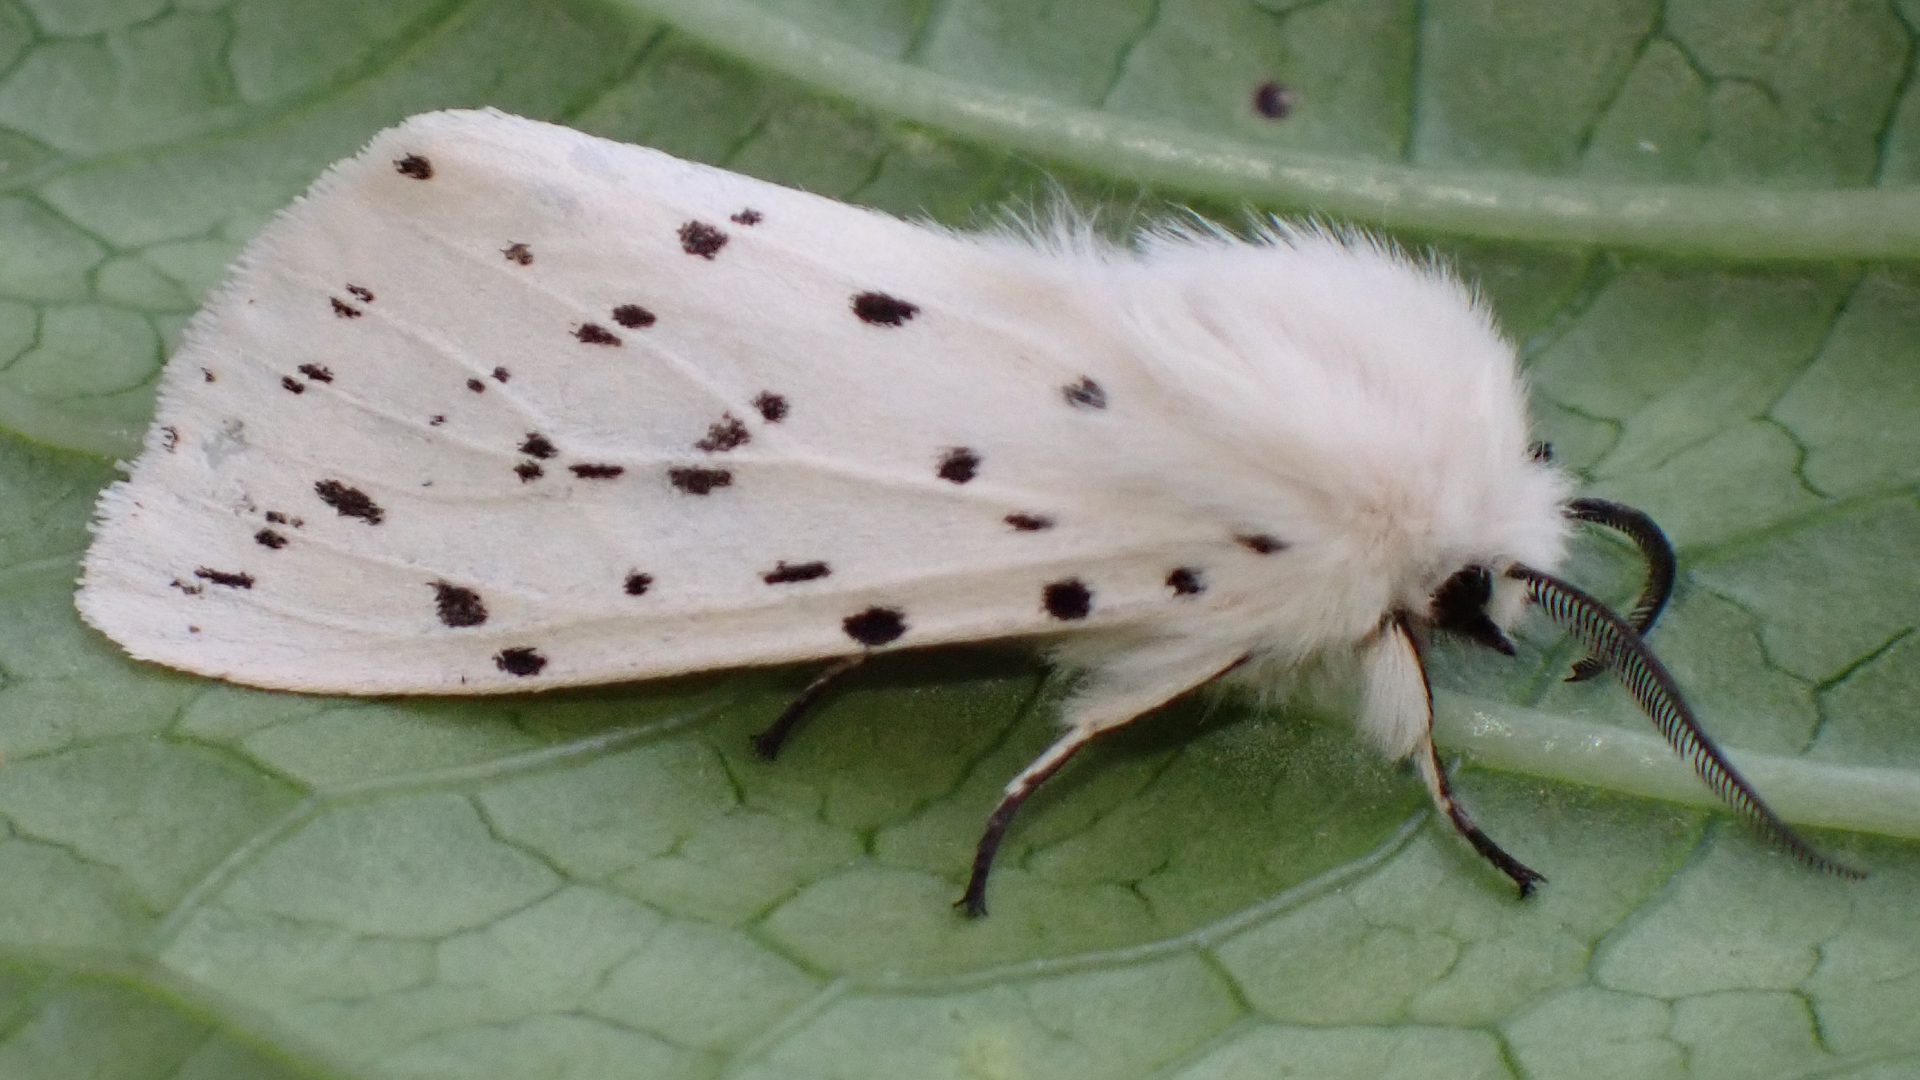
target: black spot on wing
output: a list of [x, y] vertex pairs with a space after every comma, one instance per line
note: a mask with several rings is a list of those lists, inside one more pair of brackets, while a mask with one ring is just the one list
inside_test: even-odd
[[751, 208], [745, 208], [729, 217], [732, 222], [745, 226], [752, 226], [761, 223], [764, 219], [760, 212]]
[[726, 233], [713, 225], [698, 221], [688, 221], [680, 227], [678, 233], [682, 248], [687, 254], [712, 260], [725, 245], [729, 239]]
[[1263, 534], [1235, 534], [1234, 541], [1249, 550], [1262, 555], [1268, 555], [1285, 551], [1289, 546], [1286, 542], [1271, 535]]
[[1062, 394], [1069, 403], [1077, 407], [1103, 411], [1107, 406], [1107, 395], [1103, 388], [1090, 378], [1083, 376], [1078, 382], [1061, 388]]
[[170, 586], [189, 596], [197, 596], [204, 593], [205, 586], [201, 585], [190, 584], [177, 578], [171, 580]]
[[289, 376], [283, 376], [281, 383], [284, 389], [296, 394], [304, 394], [307, 385]]
[[1053, 617], [1066, 622], [1087, 618], [1092, 606], [1092, 593], [1077, 577], [1049, 584], [1043, 589], [1043, 607]]
[[1030, 532], [1051, 529], [1055, 524], [1054, 520], [1049, 516], [1024, 513], [1007, 514], [1003, 520], [1017, 531]]
[[761, 575], [764, 582], [769, 585], [783, 584], [809, 581], [829, 576], [831, 572], [829, 565], [821, 561], [815, 561], [793, 564], [780, 560], [774, 569]]
[[217, 380], [215, 375], [210, 369], [202, 368], [203, 381], [207, 383], [213, 383]]
[[163, 450], [169, 453], [176, 452], [180, 437], [178, 428], [168, 424], [160, 429], [161, 436], [160, 443]]
[[224, 587], [250, 590], [254, 584], [254, 578], [247, 573], [218, 571], [207, 567], [199, 567], [194, 572], [195, 577]]
[[694, 467], [677, 467], [669, 469], [669, 478], [674, 487], [687, 494], [704, 496], [716, 489], [731, 486], [733, 477], [730, 470]]
[[330, 369], [323, 366], [312, 364], [302, 364], [296, 369], [300, 372], [316, 382], [331, 383], [334, 377]]
[[330, 298], [330, 302], [333, 312], [339, 317], [351, 319], [361, 317], [363, 312], [338, 298]]
[[520, 452], [539, 459], [548, 459], [557, 455], [558, 450], [545, 436], [537, 432], [530, 432], [518, 448]]
[[533, 252], [528, 244], [521, 242], [510, 242], [509, 246], [501, 250], [506, 260], [522, 266], [532, 265], [534, 258]]
[[538, 674], [548, 663], [547, 659], [532, 647], [516, 647], [502, 650], [493, 657], [497, 669], [518, 677], [528, 677]]
[[971, 448], [957, 447], [947, 450], [941, 459], [937, 472], [938, 477], [958, 485], [963, 485], [974, 479], [982, 459]]
[[471, 391], [475, 393], [483, 393], [485, 389], [484, 384], [479, 379], [471, 378], [466, 381], [466, 387]]
[[254, 538], [257, 543], [271, 550], [277, 550], [285, 547], [289, 541], [284, 535], [272, 529], [263, 528], [254, 534]]
[[852, 310], [860, 320], [871, 325], [897, 327], [912, 319], [919, 312], [919, 307], [913, 303], [879, 292], [870, 291], [857, 294], [851, 300]]
[[784, 419], [789, 410], [789, 403], [784, 396], [768, 391], [764, 391], [753, 399], [752, 403], [766, 421], [770, 423], [777, 423]]
[[598, 463], [580, 463], [569, 466], [569, 470], [580, 479], [610, 479], [618, 477], [624, 473], [624, 466], [614, 464]]
[[325, 479], [315, 483], [314, 490], [321, 500], [335, 509], [340, 516], [359, 518], [371, 525], [382, 524], [385, 511], [363, 492], [332, 479]]
[[266, 520], [270, 523], [288, 525], [297, 528], [302, 527], [304, 523], [301, 519], [291, 518], [282, 512], [270, 510], [264, 514]]
[[623, 343], [619, 337], [596, 323], [588, 322], [580, 325], [574, 332], [576, 339], [583, 343], [604, 346], [619, 346]]
[[1206, 586], [1201, 571], [1190, 567], [1180, 567], [1171, 571], [1164, 582], [1176, 595], [1183, 596], [1197, 595], [1205, 591]]
[[433, 167], [427, 158], [413, 153], [393, 161], [397, 172], [404, 176], [417, 180], [430, 180], [433, 175]]
[[637, 304], [625, 304], [612, 309], [611, 314], [612, 319], [621, 326], [633, 329], [645, 328], [654, 324], [657, 320], [655, 315], [649, 310]]
[[744, 424], [729, 413], [724, 413], [719, 420], [710, 425], [705, 437], [694, 444], [695, 448], [710, 453], [729, 451], [749, 442], [751, 438], [750, 432]]
[[477, 626], [487, 622], [488, 613], [478, 593], [469, 588], [458, 586], [442, 580], [437, 580], [428, 584], [435, 590], [435, 603], [439, 620], [448, 627], [457, 628]]
[[515, 466], [514, 471], [523, 483], [532, 481], [544, 476], [544, 469], [537, 463], [530, 461], [526, 461]]
[[503, 366], [496, 366], [491, 373], [491, 377], [496, 381], [503, 384], [507, 383], [511, 377], [511, 372]]
[[904, 634], [907, 628], [903, 612], [896, 609], [875, 606], [843, 620], [843, 629], [854, 640], [867, 647], [876, 647], [896, 640]]
[[447, 418], [444, 414], [436, 414], [429, 418], [429, 426], [440, 426], [445, 423]]
[[345, 286], [349, 294], [364, 303], [370, 303], [375, 300], [375, 296], [369, 289], [350, 283]]
[[652, 584], [654, 579], [651, 575], [637, 571], [628, 573], [624, 581], [624, 591], [630, 596], [640, 596], [645, 594]]

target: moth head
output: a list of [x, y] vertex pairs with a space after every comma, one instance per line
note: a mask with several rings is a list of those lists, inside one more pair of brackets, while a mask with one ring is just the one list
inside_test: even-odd
[[1515, 655], [1515, 647], [1495, 618], [1493, 606], [1496, 594], [1494, 572], [1485, 566], [1474, 564], [1461, 567], [1448, 576], [1429, 598], [1427, 622], [1434, 628], [1490, 648], [1509, 656]]

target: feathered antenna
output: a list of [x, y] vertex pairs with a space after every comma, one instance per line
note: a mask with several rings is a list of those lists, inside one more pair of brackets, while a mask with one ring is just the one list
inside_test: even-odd
[[[1625, 619], [1637, 636], [1645, 637], [1670, 597], [1677, 571], [1677, 562], [1672, 548], [1661, 529], [1648, 515], [1632, 507], [1605, 499], [1581, 498], [1569, 503], [1565, 512], [1568, 517], [1608, 527], [1625, 535], [1634, 543], [1647, 563], [1647, 575], [1641, 591]], [[1606, 660], [1590, 654], [1578, 661], [1566, 681], [1577, 682], [1590, 679], [1606, 669]]]
[[1817, 851], [1771, 810], [1701, 728], [1669, 672], [1649, 650], [1632, 625], [1586, 593], [1552, 575], [1515, 563], [1505, 575], [1523, 583], [1530, 598], [1586, 646], [1593, 658], [1612, 670], [1673, 748], [1689, 761], [1706, 784], [1765, 836], [1808, 866], [1856, 880], [1865, 875]]

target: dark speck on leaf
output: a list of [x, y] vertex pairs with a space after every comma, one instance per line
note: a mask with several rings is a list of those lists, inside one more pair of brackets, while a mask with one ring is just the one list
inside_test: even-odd
[[427, 158], [413, 154], [409, 154], [394, 162], [396, 169], [401, 175], [418, 180], [429, 180], [433, 175], [433, 167]]
[[1272, 120], [1285, 119], [1295, 108], [1296, 101], [1293, 92], [1276, 81], [1268, 80], [1259, 84], [1253, 92], [1252, 101], [1254, 111], [1261, 117]]

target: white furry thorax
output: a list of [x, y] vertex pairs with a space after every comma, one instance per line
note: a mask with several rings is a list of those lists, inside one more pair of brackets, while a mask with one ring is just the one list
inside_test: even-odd
[[1144, 489], [1178, 456], [1190, 471], [1179, 511], [1270, 531], [1287, 545], [1286, 559], [1272, 561], [1268, 585], [1202, 635], [1247, 634], [1250, 655], [1286, 666], [1324, 651], [1364, 644], [1389, 615], [1425, 619], [1432, 594], [1453, 572], [1476, 564], [1493, 572], [1496, 593], [1488, 610], [1502, 627], [1518, 619], [1525, 597], [1499, 573], [1515, 561], [1551, 571], [1562, 559], [1568, 529], [1561, 510], [1574, 485], [1564, 472], [1531, 456], [1526, 391], [1513, 350], [1496, 329], [1486, 308], [1442, 266], [1418, 262], [1366, 234], [1339, 234], [1274, 221], [1249, 241], [1206, 226], [1150, 232], [1136, 251], [1105, 248], [1081, 234], [1053, 242], [1052, 251], [1071, 253], [1082, 292], [1117, 313], [1132, 361], [1155, 377], [1167, 415], [1138, 448]]

